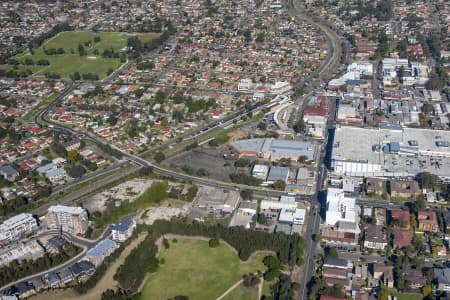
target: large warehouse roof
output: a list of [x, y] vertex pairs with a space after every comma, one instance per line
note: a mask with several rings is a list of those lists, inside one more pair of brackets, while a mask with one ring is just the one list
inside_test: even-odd
[[[332, 157], [335, 164], [340, 167], [344, 164], [343, 170], [347, 173], [351, 173], [350, 169], [354, 169], [356, 173], [372, 172], [395, 172], [414, 175], [424, 169], [440, 176], [450, 176], [450, 147], [446, 147], [448, 141], [450, 141], [450, 132], [446, 131], [433, 130], [410, 128], [403, 128], [399, 130], [398, 126], [394, 128], [387, 127], [377, 128], [365, 128], [346, 126], [336, 128], [333, 144]], [[440, 160], [438, 164], [433, 163], [437, 157]]]
[[311, 160], [315, 160], [315, 145], [311, 143], [299, 141], [285, 140], [280, 140], [272, 138], [265, 139], [249, 139], [236, 141], [230, 144], [236, 151], [241, 153], [250, 152], [254, 152], [255, 154], [264, 153], [270, 153], [272, 159], [278, 159], [284, 157], [294, 157], [307, 156]]

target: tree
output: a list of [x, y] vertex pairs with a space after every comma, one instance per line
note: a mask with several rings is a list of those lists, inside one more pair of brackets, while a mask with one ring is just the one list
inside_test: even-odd
[[86, 171], [84, 167], [80, 165], [74, 165], [70, 168], [69, 172], [69, 176], [73, 178], [78, 178], [82, 177], [85, 172]]
[[73, 150], [71, 150], [67, 152], [67, 159], [69, 163], [74, 163], [78, 161], [79, 159], [79, 154], [77, 150], [75, 149]]
[[328, 257], [335, 258], [339, 258], [339, 254], [337, 250], [337, 248], [333, 247], [327, 247], [325, 250], [326, 256]]
[[259, 213], [257, 216], [257, 223], [264, 225], [268, 222], [267, 221], [266, 217], [264, 213]]
[[308, 156], [303, 155], [299, 157], [298, 160], [300, 163], [304, 163], [308, 161]]
[[219, 246], [220, 245], [220, 241], [218, 239], [214, 238], [212, 239], [210, 239], [208, 243], [210, 248], [215, 248]]
[[422, 172], [418, 174], [417, 173], [416, 178], [422, 189], [430, 189], [436, 187], [437, 184], [438, 186], [441, 182], [440, 178], [436, 175], [428, 172]]
[[425, 297], [429, 296], [432, 292], [432, 286], [428, 284], [422, 287], [422, 293], [424, 297]]
[[160, 151], [158, 152], [156, 152], [154, 156], [155, 161], [159, 163], [162, 162], [166, 158], [164, 153]]
[[235, 163], [235, 166], [238, 167], [247, 167], [250, 163], [251, 162], [247, 159], [243, 158], [239, 158]]
[[428, 103], [425, 103], [422, 108], [422, 112], [427, 115], [431, 115], [429, 114], [433, 113], [434, 109], [433, 105]]
[[168, 240], [169, 239], [164, 238], [163, 240], [163, 244], [165, 249], [169, 249], [170, 248], [170, 244]]
[[116, 125], [118, 120], [114, 115], [110, 115], [106, 121], [106, 122], [112, 126], [115, 126]]
[[389, 296], [389, 289], [383, 284], [381, 284], [381, 286], [378, 299], [381, 300], [388, 300]]
[[246, 190], [242, 190], [240, 194], [243, 200], [251, 200], [253, 196], [253, 191], [248, 189], [244, 189]]
[[293, 128], [296, 133], [303, 133], [306, 129], [306, 125], [302, 117], [299, 121], [294, 124]]
[[260, 281], [257, 275], [253, 273], [248, 273], [250, 274], [244, 274], [242, 277], [243, 281], [243, 285], [248, 288], [250, 288], [256, 286]]
[[274, 188], [278, 190], [285, 190], [286, 186], [286, 182], [283, 180], [280, 179], [276, 181], [273, 185]]
[[263, 130], [263, 131], [267, 129], [267, 124], [264, 122], [260, 122], [257, 127], [259, 128], [257, 129]]
[[148, 270], [151, 274], [152, 273], [156, 272], [159, 267], [159, 259], [154, 256], [153, 256], [149, 258]]

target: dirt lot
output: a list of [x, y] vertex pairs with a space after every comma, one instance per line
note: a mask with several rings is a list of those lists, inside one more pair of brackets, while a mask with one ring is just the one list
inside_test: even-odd
[[156, 207], [152, 207], [142, 213], [138, 219], [137, 217], [137, 222], [140, 223], [152, 225], [155, 220], [161, 219], [165, 220], [169, 220], [173, 217], [184, 216], [188, 215], [192, 208], [192, 203], [185, 203], [184, 201], [182, 205], [178, 205], [175, 207], [169, 203], [161, 203], [161, 206]]
[[[174, 168], [181, 170], [184, 166], [188, 166], [192, 168], [195, 174], [199, 169], [204, 168], [206, 171], [206, 177], [212, 178], [224, 181], [230, 181], [230, 174], [234, 174], [237, 170], [237, 168], [233, 166], [236, 159], [231, 156], [231, 153], [226, 145], [224, 145], [217, 148], [205, 147], [200, 147], [189, 152], [183, 153], [167, 160], [165, 163]], [[225, 153], [228, 158], [223, 158]]]
[[97, 194], [87, 200], [83, 204], [85, 208], [91, 212], [98, 211], [102, 212], [105, 210], [107, 201], [113, 200], [117, 201], [116, 205], [123, 201], [133, 201], [136, 199], [152, 185], [154, 181], [152, 180], [136, 178], [125, 182], [114, 187]]

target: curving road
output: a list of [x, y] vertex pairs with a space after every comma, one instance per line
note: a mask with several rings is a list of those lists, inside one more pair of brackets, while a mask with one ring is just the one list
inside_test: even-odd
[[[36, 278], [40, 278], [44, 275], [53, 272], [59, 272], [64, 269], [78, 261], [85, 255], [87, 251], [93, 248], [99, 241], [104, 239], [111, 234], [111, 228], [109, 225], [100, 236], [95, 240], [89, 240], [81, 237], [75, 236], [65, 232], [62, 233], [62, 236], [68, 241], [78, 246], [82, 247], [82, 251], [74, 257], [63, 263], [50, 269], [34, 274], [10, 283], [2, 287], [0, 287], [0, 291], [3, 291], [12, 286], [20, 282], [29, 281]], [[34, 240], [44, 236], [52, 235], [56, 236], [60, 233], [56, 230], [50, 230], [52, 231], [47, 231], [30, 238], [30, 240]]]

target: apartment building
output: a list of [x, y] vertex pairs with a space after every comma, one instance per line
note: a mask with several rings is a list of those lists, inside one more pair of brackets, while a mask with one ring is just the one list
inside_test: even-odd
[[128, 239], [132, 234], [136, 226], [136, 222], [134, 220], [130, 219], [122, 219], [112, 227], [112, 240], [118, 242], [122, 242]]
[[65, 232], [73, 234], [84, 234], [87, 229], [88, 225], [88, 216], [86, 210], [80, 207], [72, 207], [57, 205], [49, 207], [48, 212], [46, 217], [47, 221], [47, 227], [55, 229], [60, 229]]
[[19, 239], [28, 235], [32, 233], [38, 229], [38, 225], [36, 219], [30, 214], [24, 213], [20, 214], [10, 218], [3, 222], [0, 226], [0, 244], [3, 245], [7, 244], [11, 242]]

